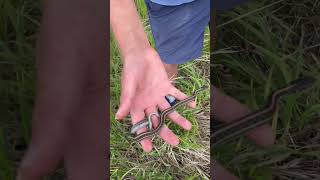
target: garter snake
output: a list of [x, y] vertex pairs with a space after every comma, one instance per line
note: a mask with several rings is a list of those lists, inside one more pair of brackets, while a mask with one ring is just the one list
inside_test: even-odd
[[291, 82], [288, 86], [279, 89], [273, 92], [269, 97], [266, 106], [262, 109], [249, 114], [223, 126], [216, 130], [213, 130], [211, 137], [213, 144], [211, 144], [212, 147], [216, 147], [219, 145], [235, 139], [240, 136], [253, 129], [267, 123], [272, 118], [272, 114], [277, 108], [279, 100], [284, 96], [293, 93], [301, 91], [308, 88], [312, 86], [316, 79], [309, 77], [305, 77]]
[[[134, 142], [138, 142], [146, 138], [149, 138], [154, 136], [158, 134], [163, 126], [165, 122], [167, 115], [174, 111], [180, 106], [184, 105], [194, 100], [198, 93], [199, 93], [202, 91], [207, 89], [208, 87], [209, 86], [204, 86], [199, 89], [195, 90], [192, 95], [187, 98], [177, 102], [177, 103], [161, 112], [160, 113], [159, 118], [159, 122], [158, 126], [154, 129], [152, 131], [152, 129], [143, 133], [136, 135], [138, 136], [133, 137]], [[147, 120], [143, 120], [136, 124], [142, 124], [142, 123]]]

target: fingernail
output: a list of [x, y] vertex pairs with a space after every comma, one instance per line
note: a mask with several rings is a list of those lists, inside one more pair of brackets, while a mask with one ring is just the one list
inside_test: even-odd
[[118, 111], [115, 115], [115, 119], [118, 120], [119, 120], [119, 113]]
[[173, 144], [173, 146], [178, 146], [180, 142], [178, 138]]
[[151, 153], [152, 152], [152, 148], [148, 149], [146, 149], [145, 152], [147, 153]]
[[186, 121], [185, 129], [187, 130], [191, 130], [192, 126], [192, 124], [188, 121]]
[[146, 153], [150, 153], [152, 151], [153, 147], [151, 146], [146, 146], [143, 148]]

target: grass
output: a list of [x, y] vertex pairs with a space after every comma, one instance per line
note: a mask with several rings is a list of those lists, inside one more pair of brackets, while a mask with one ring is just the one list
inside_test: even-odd
[[[259, 0], [237, 9], [219, 14], [218, 30], [219, 34], [218, 46], [215, 52], [215, 63], [222, 63], [231, 70], [232, 77], [224, 77], [218, 70], [214, 70], [213, 82], [227, 93], [254, 109], [262, 106], [269, 93], [296, 78], [301, 74], [313, 76], [319, 78], [320, 64], [319, 43], [320, 45], [319, 30], [320, 2], [309, 0], [300, 1], [296, 0], [266, 1]], [[30, 138], [30, 122], [34, 96], [35, 75], [34, 52], [36, 36], [40, 24], [39, 19], [41, 15], [40, 1], [23, 0], [0, 0], [0, 132], [0, 179], [13, 179], [16, 167]], [[293, 95], [285, 98], [279, 111], [275, 114], [273, 124], [277, 138], [277, 143], [273, 148], [263, 149], [256, 147], [245, 139], [215, 151], [214, 157], [221, 162], [234, 173], [244, 179], [248, 177], [255, 179], [268, 179], [273, 176], [279, 179], [291, 179], [295, 176], [302, 180], [304, 176], [319, 176], [317, 169], [320, 165], [319, 138], [319, 113], [320, 107], [319, 94], [319, 82], [315, 87], [306, 93]], [[205, 110], [193, 116], [193, 112], [185, 110], [186, 117], [190, 119], [194, 125], [191, 132], [185, 132], [173, 124], [168, 125], [178, 134], [182, 142], [178, 148], [172, 148], [157, 139], [156, 145], [157, 149], [150, 154], [143, 153], [141, 148], [127, 141], [126, 136], [129, 129], [129, 122], [117, 122], [111, 116], [111, 165], [110, 170], [113, 179], [135, 175], [140, 179], [195, 179], [199, 176], [205, 176], [208, 169], [208, 155], [206, 115], [208, 104], [199, 105], [196, 111]], [[208, 44], [209, 34], [207, 33], [204, 54], [200, 61], [188, 63], [180, 68], [182, 78], [191, 73], [194, 81], [179, 80], [179, 87], [189, 95], [194, 89], [207, 82]], [[111, 79], [112, 89], [110, 111], [114, 114], [119, 98], [120, 87], [119, 80], [121, 61], [117, 48], [112, 38], [111, 42]], [[147, 23], [146, 11], [143, 0], [138, 0], [137, 5], [152, 43], [150, 28]], [[207, 102], [208, 93], [198, 97], [198, 102]]]
[[320, 174], [318, 170], [320, 153], [319, 139], [320, 99], [320, 85], [319, 81], [320, 75], [320, 24], [319, 20], [320, 2], [308, 0], [302, 1], [293, 0], [267, 1], [262, 0], [228, 11], [218, 14], [217, 31], [217, 47], [214, 53], [216, 64], [222, 64], [230, 70], [230, 76], [226, 77], [221, 71], [213, 69], [212, 82], [228, 94], [255, 110], [262, 107], [266, 102], [268, 95], [273, 91], [284, 86], [291, 81], [301, 76], [312, 76], [318, 80], [315, 86], [307, 92], [294, 94], [284, 98], [279, 109], [274, 115], [272, 125], [277, 141], [273, 147], [264, 149], [257, 147], [244, 138], [237, 142], [229, 144], [222, 148], [215, 150], [213, 156], [234, 173], [242, 179], [292, 179], [319, 178]]
[[[210, 166], [209, 153], [209, 148], [208, 119], [205, 118], [209, 116], [209, 104], [199, 104], [195, 111], [183, 108], [178, 109], [178, 112], [182, 112], [185, 117], [192, 122], [193, 126], [191, 132], [186, 132], [176, 125], [167, 121], [167, 125], [179, 136], [181, 142], [177, 148], [173, 148], [157, 138], [154, 141], [155, 147], [153, 151], [148, 154], [143, 152], [142, 148], [138, 145], [128, 140], [130, 124], [129, 120], [120, 123], [113, 118], [119, 104], [120, 91], [121, 59], [114, 37], [110, 39], [111, 64], [111, 115], [111, 131], [110, 135], [111, 167], [110, 166], [111, 179], [121, 179], [133, 176], [139, 179], [194, 179], [201, 177], [207, 180]], [[209, 68], [207, 68], [209, 63], [209, 32], [207, 29], [206, 34], [205, 43], [203, 56], [197, 60], [180, 66], [179, 69], [179, 77], [177, 81], [177, 87], [187, 94], [191, 95], [193, 91], [205, 84], [209, 84]], [[150, 27], [148, 23], [147, 11], [143, 0], [137, 0], [136, 3], [139, 13], [149, 37], [150, 42], [154, 44]], [[196, 97], [198, 102], [209, 102], [209, 91]], [[200, 131], [207, 129], [207, 132]], [[195, 112], [198, 114], [194, 115]]]
[[[0, 179], [9, 180], [14, 178], [16, 168], [25, 150], [30, 139], [31, 125], [30, 121], [32, 112], [35, 94], [35, 55], [36, 33], [39, 31], [41, 14], [40, 1], [23, 0], [0, 0], [0, 112], [1, 116], [0, 125]], [[209, 164], [207, 150], [209, 145], [203, 145], [197, 141], [203, 134], [198, 131], [198, 127], [208, 127], [201, 121], [197, 122], [191, 111], [185, 111], [186, 117], [192, 120], [194, 125], [192, 131], [187, 133], [182, 131], [176, 126], [172, 124], [169, 125], [176, 133], [180, 135], [182, 142], [178, 149], [174, 149], [159, 142], [156, 143], [157, 150], [149, 155], [142, 153], [141, 148], [135, 146], [127, 141], [128, 124], [115, 121], [113, 115], [111, 123], [112, 127], [111, 132], [111, 173], [113, 179], [119, 179], [127, 175], [138, 175], [138, 177], [145, 179], [150, 179], [162, 177], [164, 179], [175, 179], [185, 172], [195, 177], [206, 174], [202, 171], [208, 169]], [[179, 87], [188, 94], [201, 85], [208, 83], [209, 75], [208, 71], [203, 71], [203, 66], [207, 66], [209, 54], [208, 52], [209, 36], [207, 32], [205, 51], [204, 55], [199, 61], [187, 64], [181, 67], [181, 76], [185, 76], [188, 73], [192, 73], [193, 81], [179, 80]], [[110, 52], [112, 53], [111, 60], [111, 78], [112, 90], [111, 99], [112, 105], [110, 109], [113, 113], [118, 102], [120, 90], [119, 76], [121, 67], [120, 57], [115, 43], [112, 38]], [[146, 9], [142, 0], [138, 0], [137, 5], [141, 16], [144, 21], [151, 42], [153, 43], [150, 31], [150, 27], [147, 23]], [[61, 179], [65, 173], [58, 171], [49, 179]], [[208, 94], [202, 95], [198, 97], [198, 101], [203, 102], [208, 99]], [[196, 111], [204, 110], [208, 111], [208, 105], [200, 105]], [[199, 164], [191, 164], [191, 158], [198, 159], [194, 162]], [[204, 119], [205, 115], [199, 114], [198, 116]], [[183, 165], [180, 163], [187, 163], [190, 165]]]
[[34, 96], [35, 75], [34, 56], [35, 40], [35, 35], [39, 27], [39, 19], [41, 14], [39, 1], [29, 1], [13, 0], [15, 1], [0, 0], [0, 112], [1, 116], [0, 125], [0, 179], [9, 180], [15, 178], [15, 170], [30, 138], [30, 122]]

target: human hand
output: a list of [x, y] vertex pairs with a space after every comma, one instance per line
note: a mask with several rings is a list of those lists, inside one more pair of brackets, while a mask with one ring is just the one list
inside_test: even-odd
[[[133, 53], [128, 56], [124, 57], [124, 64], [122, 73], [120, 106], [116, 114], [116, 119], [122, 119], [130, 113], [132, 120], [132, 124], [135, 124], [144, 119], [145, 116], [158, 111], [157, 108], [164, 110], [170, 107], [170, 104], [166, 101], [165, 96], [170, 95], [174, 96], [177, 100], [182, 100], [188, 97], [188, 96], [177, 89], [172, 85], [158, 54], [154, 49], [149, 49], [145, 52]], [[171, 145], [175, 146], [179, 144], [179, 139], [168, 127], [164, 126], [159, 132], [159, 136], [166, 142]], [[190, 122], [175, 111], [167, 115], [171, 120], [186, 130], [190, 130], [192, 126]], [[150, 152], [152, 149], [152, 143], [150, 137], [140, 142], [145, 152]], [[157, 127], [159, 120], [153, 116], [152, 121], [153, 126]], [[194, 101], [188, 103], [188, 107], [194, 108], [196, 104]], [[136, 132], [139, 134], [146, 131], [146, 127]]]
[[42, 179], [57, 168], [59, 164], [63, 159], [67, 179], [105, 179], [107, 159], [105, 154], [107, 149], [105, 140], [107, 123], [105, 119], [107, 95], [105, 81], [107, 74], [105, 69], [106, 65], [105, 55], [106, 49], [105, 35], [107, 31], [105, 13], [106, 2], [102, 1], [91, 2], [84, 0], [74, 0], [68, 1], [59, 0], [55, 1], [45, 1], [43, 7], [41, 27], [38, 35], [36, 56], [37, 74], [37, 85], [35, 105], [32, 120], [32, 136], [28, 148], [17, 170], [17, 180], [37, 180]]
[[[213, 99], [214, 117], [224, 122], [230, 122], [251, 112], [250, 111], [249, 108], [232, 98], [226, 95], [223, 95], [216, 87], [211, 88], [213, 92], [213, 97], [210, 99]], [[263, 125], [248, 132], [246, 135], [258, 145], [266, 147], [271, 145], [274, 143], [274, 139], [271, 126], [269, 125]], [[226, 169], [214, 160], [210, 160], [213, 164], [211, 175], [215, 180], [226, 180], [224, 179], [233, 180], [237, 180], [238, 178], [232, 174]]]

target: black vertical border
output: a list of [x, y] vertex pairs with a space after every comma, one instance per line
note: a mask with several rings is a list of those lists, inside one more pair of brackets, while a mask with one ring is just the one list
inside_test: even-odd
[[106, 178], [104, 179], [110, 179], [110, 120], [111, 122], [110, 113], [110, 2], [111, 1], [107, 0], [106, 7], [106, 20], [107, 18], [106, 27], [107, 25], [106, 32], [106, 36], [105, 34], [106, 40], [106, 48], [107, 46], [106, 53], [106, 57], [107, 55], [106, 62], [107, 60], [106, 66], [107, 64], [106, 71], [106, 90], [107, 88], [106, 99], [107, 106], [106, 113], [106, 138], [106, 148], [105, 152], [106, 158]]
[[[212, 117], [213, 117], [214, 109], [213, 103], [214, 103], [212, 87], [213, 87], [213, 79], [214, 77], [213, 70], [214, 72], [213, 65], [212, 65], [214, 61], [213, 53], [216, 43], [216, 20], [215, 11], [213, 7], [214, 3], [215, 2], [211, 1], [210, 8], [210, 21], [209, 25], [210, 31], [210, 134], [214, 133], [212, 131], [214, 121]], [[211, 179], [213, 179], [214, 167], [214, 161], [211, 157], [212, 157], [213, 147], [211, 146], [213, 139], [210, 135], [210, 180]]]

